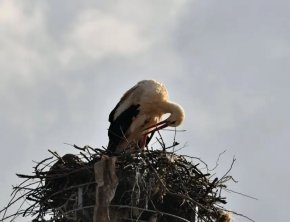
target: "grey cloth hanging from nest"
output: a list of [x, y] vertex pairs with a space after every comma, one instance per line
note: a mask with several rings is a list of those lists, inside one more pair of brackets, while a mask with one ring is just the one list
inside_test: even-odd
[[94, 217], [93, 221], [96, 222], [110, 222], [109, 207], [111, 201], [114, 197], [115, 193], [118, 183], [118, 179], [116, 175], [115, 168], [116, 157], [109, 157], [104, 155], [100, 161], [96, 162], [94, 166], [95, 178], [97, 184], [96, 187], [96, 203], [94, 213]]

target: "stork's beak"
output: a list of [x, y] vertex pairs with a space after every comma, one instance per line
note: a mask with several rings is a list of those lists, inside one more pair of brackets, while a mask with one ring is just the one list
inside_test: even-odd
[[161, 130], [162, 129], [168, 126], [168, 122], [165, 120], [162, 121], [154, 125], [150, 126], [143, 130], [146, 131], [144, 130], [148, 130], [150, 131], [145, 133], [148, 134], [149, 134], [155, 131]]

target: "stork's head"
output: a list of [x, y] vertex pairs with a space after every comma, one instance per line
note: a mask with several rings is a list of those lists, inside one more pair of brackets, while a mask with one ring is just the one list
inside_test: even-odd
[[159, 108], [161, 109], [163, 114], [165, 114], [169, 113], [170, 115], [169, 117], [162, 121], [145, 129], [150, 131], [146, 133], [150, 133], [154, 131], [162, 129], [169, 126], [171, 127], [175, 127], [180, 125], [183, 122], [184, 118], [184, 112], [183, 108], [179, 105], [175, 103], [169, 102], [165, 101], [167, 102], [162, 103], [162, 105], [159, 104]]
[[167, 106], [167, 112], [171, 114], [170, 115], [166, 120], [163, 121], [167, 124], [167, 126], [175, 127], [178, 126], [183, 122], [184, 118], [184, 112], [183, 108], [179, 105], [175, 103], [171, 103], [170, 101]]

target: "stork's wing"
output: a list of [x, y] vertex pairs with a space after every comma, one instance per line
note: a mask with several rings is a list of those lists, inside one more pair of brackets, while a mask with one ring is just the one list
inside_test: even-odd
[[109, 122], [111, 122], [111, 124], [114, 120], [114, 116], [116, 111], [121, 104], [138, 88], [138, 86], [136, 85], [130, 89], [123, 95], [118, 103], [115, 107], [111, 112], [109, 116]]
[[121, 142], [125, 140], [127, 131], [131, 125], [134, 118], [138, 115], [139, 111], [138, 109], [140, 105], [138, 103], [137, 105], [133, 105], [128, 108], [117, 117], [116, 120], [113, 120], [110, 125], [108, 132], [109, 140], [109, 144], [107, 150], [113, 153], [116, 151], [117, 147]]

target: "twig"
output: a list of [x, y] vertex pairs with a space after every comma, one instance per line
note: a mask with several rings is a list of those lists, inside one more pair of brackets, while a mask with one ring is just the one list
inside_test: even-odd
[[252, 196], [239, 192], [229, 189], [225, 188], [224, 190], [228, 192], [233, 193], [244, 196], [245, 197], [255, 200], [260, 200], [257, 198]]
[[160, 211], [146, 209], [138, 207], [126, 205], [110, 205], [110, 207], [126, 208], [140, 210], [148, 212], [156, 213], [160, 215], [163, 215], [178, 219], [178, 220], [186, 222], [191, 222], [188, 220], [175, 215], [168, 213]]
[[213, 171], [214, 170], [218, 167], [220, 158], [227, 150], [222, 151], [224, 152], [219, 153], [218, 157], [216, 161], [216, 165], [211, 169], [209, 169], [209, 171]]

